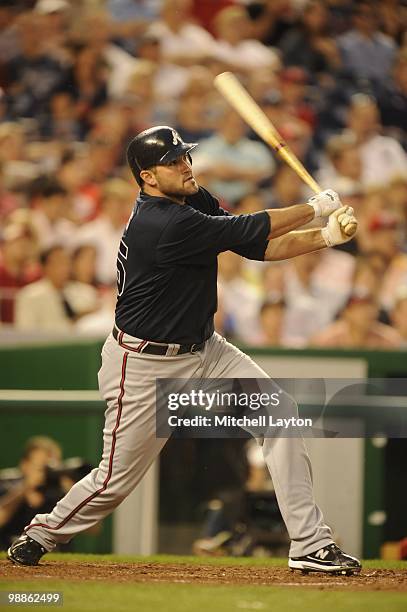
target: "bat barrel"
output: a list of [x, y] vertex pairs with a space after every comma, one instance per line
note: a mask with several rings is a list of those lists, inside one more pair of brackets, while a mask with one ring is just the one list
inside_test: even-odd
[[250, 95], [233, 73], [229, 72], [225, 72], [216, 76], [214, 80], [215, 86], [221, 94], [255, 132], [286, 162], [316, 194], [321, 190], [318, 184], [308, 172], [300, 161], [290, 149], [276, 129], [260, 107]]

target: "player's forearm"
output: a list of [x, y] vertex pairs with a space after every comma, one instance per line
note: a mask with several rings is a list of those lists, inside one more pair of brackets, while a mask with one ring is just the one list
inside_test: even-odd
[[269, 209], [265, 212], [269, 214], [271, 226], [271, 231], [269, 235], [269, 239], [278, 237], [304, 225], [314, 219], [315, 213], [314, 209], [308, 204], [300, 204], [289, 207], [280, 209]]
[[291, 258], [311, 252], [326, 248], [326, 242], [322, 235], [320, 229], [311, 229], [309, 230], [295, 231], [287, 233], [285, 235], [270, 241], [266, 250], [264, 260], [267, 261], [277, 261]]

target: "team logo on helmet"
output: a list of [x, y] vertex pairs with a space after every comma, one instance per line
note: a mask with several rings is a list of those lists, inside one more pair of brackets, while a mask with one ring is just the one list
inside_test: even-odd
[[172, 134], [173, 135], [172, 142], [174, 145], [181, 144], [182, 144], [183, 141], [181, 139], [179, 135], [175, 130], [176, 129], [171, 128]]

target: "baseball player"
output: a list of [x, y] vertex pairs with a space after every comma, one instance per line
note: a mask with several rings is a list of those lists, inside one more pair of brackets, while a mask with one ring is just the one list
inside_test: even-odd
[[[24, 534], [8, 549], [8, 559], [20, 565], [36, 565], [45, 553], [95, 524], [113, 511], [136, 486], [167, 441], [156, 436], [155, 403], [155, 382], [157, 378], [268, 378], [267, 374], [247, 356], [214, 331], [213, 317], [217, 307], [217, 254], [231, 250], [249, 259], [266, 261], [285, 259], [348, 241], [344, 228], [357, 230], [352, 209], [342, 206], [337, 194], [329, 189], [309, 199], [307, 203], [235, 217], [222, 209], [215, 197], [198, 185], [193, 175], [190, 153], [197, 143], [185, 143], [172, 127], [158, 126], [141, 132], [130, 142], [127, 152], [128, 163], [140, 187], [140, 192], [120, 243], [117, 262], [118, 294], [114, 327], [102, 349], [102, 365], [98, 375], [100, 391], [107, 404], [103, 453], [100, 465], [72, 487], [49, 514], [38, 514], [25, 529]], [[361, 571], [361, 564], [357, 559], [346, 554], [336, 545], [313, 496], [311, 466], [302, 438], [266, 438], [261, 441], [264, 458], [272, 477], [280, 509], [290, 537], [289, 568], [307, 571], [353, 573]], [[329, 217], [326, 227], [295, 232], [298, 228], [316, 217]]]

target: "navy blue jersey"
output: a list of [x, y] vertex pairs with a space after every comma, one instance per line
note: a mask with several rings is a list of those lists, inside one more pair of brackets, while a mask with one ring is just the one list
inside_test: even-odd
[[117, 262], [118, 270], [118, 297], [116, 309], [116, 324], [119, 329], [138, 338], [158, 342], [185, 344], [199, 343], [209, 338], [214, 331], [213, 316], [217, 308], [217, 256], [220, 252], [231, 250], [249, 259], [263, 260], [270, 231], [270, 220], [267, 212], [236, 216], [231, 215], [221, 208], [217, 200], [202, 187], [198, 193], [187, 198], [185, 204], [179, 204], [167, 198], [155, 197], [140, 193], [120, 244]]

